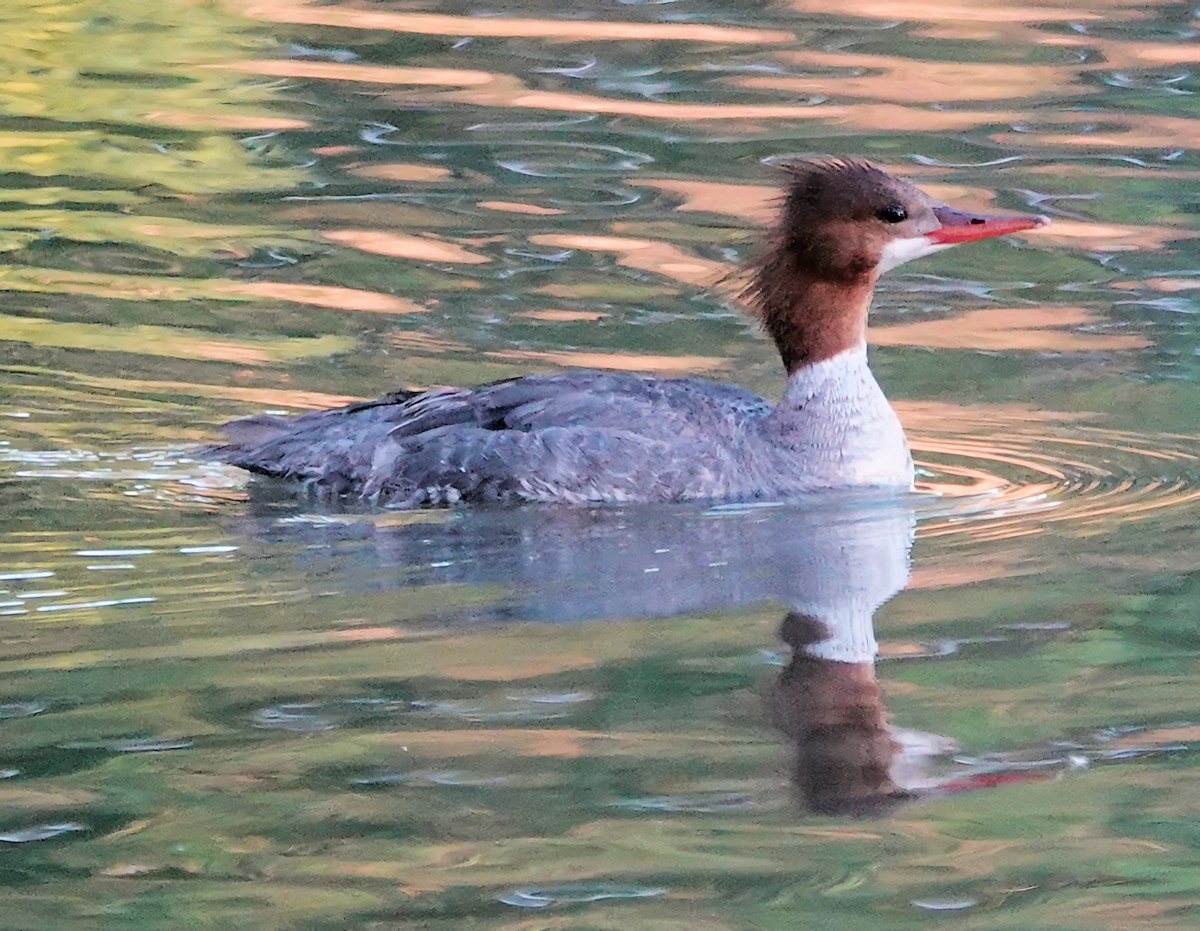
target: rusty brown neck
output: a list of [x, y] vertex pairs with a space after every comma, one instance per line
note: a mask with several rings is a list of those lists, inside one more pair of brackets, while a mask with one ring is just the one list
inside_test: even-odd
[[827, 359], [865, 343], [868, 311], [877, 278], [873, 271], [842, 280], [828, 280], [791, 269], [776, 269], [766, 266], [760, 272], [754, 287], [764, 328], [774, 341], [789, 375], [804, 367]]

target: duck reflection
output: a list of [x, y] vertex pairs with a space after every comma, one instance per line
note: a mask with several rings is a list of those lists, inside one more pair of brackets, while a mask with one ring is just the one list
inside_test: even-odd
[[793, 779], [802, 799], [813, 812], [830, 815], [877, 816], [917, 797], [920, 741], [902, 741], [889, 725], [875, 666], [878, 649], [874, 633], [874, 612], [904, 587], [908, 580], [914, 519], [908, 508], [894, 506], [885, 510], [843, 512], [789, 527], [793, 557], [787, 592], [779, 592], [791, 607], [780, 628], [780, 637], [792, 655], [768, 694], [768, 705], [775, 724], [794, 746]]
[[780, 635], [794, 652], [771, 693], [771, 706], [776, 725], [791, 739], [795, 748], [794, 781], [806, 803], [815, 813], [866, 816], [882, 814], [916, 795], [898, 784], [892, 772], [901, 748], [888, 726], [873, 656], [858, 662], [824, 658], [820, 653], [840, 640], [845, 631], [833, 629], [812, 616], [790, 612], [783, 622]]
[[[929, 754], [889, 726], [875, 669], [877, 647], [873, 624], [874, 612], [907, 584], [915, 518], [911, 502], [848, 498], [814, 507], [745, 508], [530, 509], [435, 515], [432, 522], [382, 527], [379, 521], [350, 519], [342, 527], [365, 585], [377, 586], [381, 578], [403, 579], [403, 585], [456, 582], [477, 586], [501, 584], [509, 595], [463, 613], [461, 608], [435, 620], [453, 625], [536, 619], [555, 623], [683, 616], [776, 602], [789, 608], [779, 633], [791, 656], [766, 695], [768, 715], [794, 746], [794, 781], [805, 804], [816, 813], [875, 815], [916, 797], [920, 759]], [[289, 525], [288, 535], [332, 532], [329, 524]], [[369, 538], [369, 550], [392, 571], [367, 561], [354, 536]]]

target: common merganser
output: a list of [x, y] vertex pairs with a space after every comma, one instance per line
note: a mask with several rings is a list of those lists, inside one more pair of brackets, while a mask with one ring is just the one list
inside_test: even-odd
[[763, 254], [754, 262], [746, 294], [778, 349], [787, 373], [786, 389], [777, 405], [736, 386], [690, 378], [670, 379], [588, 370], [530, 375], [474, 387], [397, 392], [370, 402], [293, 417], [259, 415], [225, 425], [231, 443], [208, 450], [213, 457], [262, 475], [299, 482], [322, 497], [363, 501], [396, 508], [436, 507], [468, 502], [573, 504], [784, 499], [830, 489], [874, 487], [900, 491], [913, 487], [913, 465], [902, 427], [866, 363], [866, 323], [871, 297], [881, 274], [907, 261], [962, 243], [1039, 227], [1048, 221], [1034, 216], [999, 217], [962, 212], [934, 201], [910, 183], [858, 160], [806, 160], [785, 165], [789, 181], [778, 219]]

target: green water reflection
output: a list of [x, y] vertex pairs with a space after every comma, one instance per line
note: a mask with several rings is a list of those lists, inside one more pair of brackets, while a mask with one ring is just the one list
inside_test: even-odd
[[[1192, 928], [1196, 890], [1197, 592], [1197, 86], [1194, 12], [1178, 4], [853, 3], [836, 15], [824, 5], [631, 4], [572, 12], [532, 1], [489, 14], [457, 4], [68, 1], [9, 4], [0, 11], [0, 249], [0, 878], [4, 927], [271, 927], [908, 928], [943, 920], [974, 928]], [[831, 504], [823, 522], [785, 512], [596, 517], [326, 514], [248, 494], [243, 477], [187, 457], [223, 420], [260, 410], [317, 408], [399, 387], [479, 381], [572, 364], [727, 378], [772, 395], [780, 388], [774, 353], [717, 283], [749, 253], [774, 193], [770, 160], [806, 152], [867, 156], [964, 205], [1044, 212], [1056, 221], [1045, 233], [938, 255], [886, 280], [875, 302], [873, 362], [911, 435], [926, 487], [945, 496], [917, 511], [911, 578], [900, 595], [908, 518], [873, 557], [820, 562], [821, 546], [861, 546], [887, 520]], [[874, 608], [879, 660], [814, 668], [780, 639], [782, 619], [805, 597], [855, 590]], [[852, 747], [821, 714], [853, 708], [864, 752], [916, 798], [855, 816], [812, 812], [803, 767]]]

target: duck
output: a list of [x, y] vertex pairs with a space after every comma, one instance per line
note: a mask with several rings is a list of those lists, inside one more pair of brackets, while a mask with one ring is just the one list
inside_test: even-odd
[[368, 402], [292, 416], [260, 414], [225, 424], [226, 442], [206, 448], [205, 456], [283, 482], [321, 499], [403, 509], [480, 504], [511, 506], [535, 503], [569, 505], [779, 501], [837, 490], [875, 489], [891, 495], [913, 489], [914, 464], [902, 426], [868, 365], [866, 339], [869, 307], [881, 275], [902, 264], [960, 244], [1035, 229], [1049, 222], [1040, 216], [979, 214], [952, 208], [870, 162], [854, 159], [805, 159], [782, 164], [785, 183], [778, 214], [759, 253], [747, 264], [743, 296], [777, 349], [787, 378], [780, 398], [774, 403], [741, 387], [692, 377], [672, 378], [585, 369], [522, 376], [480, 385], [394, 392]]

